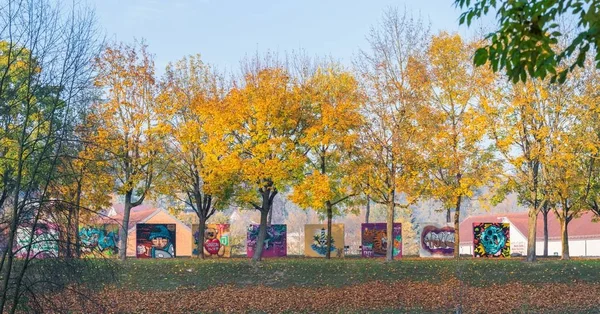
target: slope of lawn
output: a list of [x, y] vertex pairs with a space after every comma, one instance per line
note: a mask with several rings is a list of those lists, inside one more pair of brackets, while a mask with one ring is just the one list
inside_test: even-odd
[[[287, 313], [369, 313], [373, 312], [396, 313], [455, 313], [459, 310], [464, 313], [600, 313], [600, 259], [585, 259], [566, 261], [547, 258], [535, 263], [527, 263], [520, 259], [495, 260], [466, 258], [459, 260], [405, 258], [389, 263], [379, 259], [348, 258], [327, 260], [299, 258], [267, 259], [260, 263], [253, 263], [244, 258], [209, 260], [178, 258], [173, 260], [131, 259], [123, 263], [112, 260], [86, 261], [88, 271], [79, 269], [77, 295], [71, 290], [60, 291], [50, 297], [61, 302], [52, 311], [79, 313], [103, 312], [110, 313], [208, 313], [214, 312]], [[110, 280], [98, 285], [98, 276], [111, 276]]]
[[[178, 287], [192, 287], [200, 289], [217, 285], [230, 284], [243, 287], [260, 284], [280, 288], [294, 286], [316, 287], [327, 286], [343, 286], [372, 281], [423, 281], [433, 283], [454, 278], [475, 286], [519, 282], [527, 284], [546, 283], [568, 283], [579, 282], [600, 283], [600, 259], [562, 261], [554, 259], [541, 261], [536, 263], [527, 263], [520, 259], [506, 259], [502, 260], [476, 259], [447, 260], [406, 258], [386, 264], [382, 259], [373, 259], [351, 258], [329, 260], [309, 258], [264, 259], [261, 263], [255, 264], [244, 258], [233, 258], [224, 260], [177, 259], [171, 260], [130, 259], [122, 266], [118, 284], [129, 288], [145, 290], [163, 290]], [[157, 276], [163, 280], [155, 280]]]

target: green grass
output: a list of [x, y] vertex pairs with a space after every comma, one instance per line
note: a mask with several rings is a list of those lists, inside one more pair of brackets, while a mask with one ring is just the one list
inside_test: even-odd
[[479, 259], [445, 260], [419, 259], [402, 259], [387, 264], [381, 260], [352, 258], [327, 260], [321, 259], [299, 258], [267, 259], [260, 263], [255, 264], [244, 258], [238, 258], [215, 260], [204, 260], [179, 258], [172, 260], [130, 259], [115, 269], [117, 285], [130, 289], [149, 290], [167, 290], [177, 287], [194, 287], [200, 289], [217, 285], [225, 285], [246, 286], [260, 284], [275, 287], [302, 286], [314, 287], [319, 286], [342, 286], [362, 283], [368, 281], [419, 281], [438, 282], [445, 279], [457, 278], [471, 285], [488, 285], [494, 283], [520, 282], [528, 284], [545, 283], [600, 282], [600, 259], [563, 261], [555, 260], [544, 260], [531, 264], [520, 259], [500, 260]]

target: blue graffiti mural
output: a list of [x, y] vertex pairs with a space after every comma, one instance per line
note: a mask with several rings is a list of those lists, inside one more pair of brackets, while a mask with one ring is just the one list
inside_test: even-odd
[[81, 251], [83, 255], [92, 255], [99, 254], [107, 256], [115, 256], [118, 252], [118, 232], [116, 227], [109, 228], [110, 232], [104, 227], [82, 227], [79, 232], [79, 235], [81, 243]]
[[481, 234], [481, 242], [487, 252], [491, 254], [497, 254], [505, 245], [507, 240], [503, 230], [496, 226], [490, 226], [484, 230]]

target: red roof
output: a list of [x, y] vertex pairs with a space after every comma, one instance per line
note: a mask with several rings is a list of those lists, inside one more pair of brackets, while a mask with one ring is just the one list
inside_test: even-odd
[[[128, 225], [128, 229], [130, 229], [138, 223], [143, 221], [159, 209], [151, 205], [143, 204], [131, 209], [129, 222]], [[110, 210], [103, 215], [99, 217], [99, 223], [108, 224], [117, 224], [121, 225], [123, 220], [124, 204], [114, 204], [112, 207], [117, 214], [110, 216]]]
[[[472, 243], [473, 239], [472, 224], [478, 222], [511, 222], [515, 228], [526, 237], [528, 233], [528, 212], [521, 213], [492, 214], [476, 216], [471, 216], [464, 220], [460, 225], [460, 243]], [[584, 212], [581, 217], [575, 218], [569, 223], [568, 228], [569, 239], [577, 239], [588, 238], [600, 239], [600, 223], [592, 221], [594, 214], [590, 212]], [[548, 230], [550, 240], [561, 239], [561, 230], [560, 223], [552, 210], [548, 215]], [[539, 213], [537, 217], [536, 236], [537, 240], [543, 240], [544, 234], [543, 215]]]

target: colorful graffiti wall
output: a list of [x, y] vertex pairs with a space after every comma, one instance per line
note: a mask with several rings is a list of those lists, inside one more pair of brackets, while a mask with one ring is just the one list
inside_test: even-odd
[[[207, 224], [205, 229], [203, 249], [204, 256], [212, 258], [229, 257], [231, 256], [230, 234], [230, 224]], [[197, 223], [192, 226], [193, 246], [193, 255], [198, 255], [197, 246], [198, 242], [199, 226]]]
[[510, 257], [510, 223], [473, 223], [474, 241], [474, 257]]
[[[58, 257], [59, 249], [59, 236], [60, 234], [58, 225], [50, 223], [38, 223], [32, 235], [32, 227], [23, 225], [17, 229], [16, 235], [15, 250], [14, 250], [16, 258], [41, 258]], [[31, 245], [29, 251], [29, 256], [27, 251], [30, 243]]]
[[421, 232], [420, 243], [420, 257], [454, 257], [455, 233], [455, 228], [448, 226], [441, 226], [433, 224], [429, 224], [424, 226]]
[[174, 258], [176, 255], [176, 224], [136, 224], [136, 258]]
[[[328, 242], [327, 237], [327, 224], [307, 224], [305, 227], [305, 256], [312, 257], [325, 257], [327, 252], [327, 246]], [[332, 224], [331, 257], [344, 257], [344, 238], [345, 236], [343, 224]]]
[[361, 235], [362, 257], [385, 257], [387, 253], [388, 247], [392, 246], [393, 252], [393, 256], [398, 257], [402, 257], [402, 227], [400, 223], [393, 223], [393, 245], [391, 245], [387, 238], [387, 223], [363, 223], [361, 226]]
[[110, 224], [108, 225], [85, 226], [80, 227], [79, 234], [81, 246], [81, 254], [85, 257], [116, 257], [118, 254], [119, 225], [115, 224]]
[[[287, 226], [283, 224], [273, 225], [267, 226], [266, 238], [263, 246], [262, 257], [285, 257], [287, 254]], [[259, 225], [254, 224], [249, 226], [247, 234], [246, 249], [247, 247], [247, 257], [253, 257], [259, 234]]]

